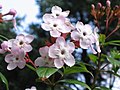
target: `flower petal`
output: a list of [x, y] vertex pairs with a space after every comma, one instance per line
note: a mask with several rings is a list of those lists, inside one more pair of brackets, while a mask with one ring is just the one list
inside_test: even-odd
[[59, 56], [57, 56], [60, 52], [61, 51], [57, 50], [58, 48], [56, 44], [52, 44], [54, 45], [50, 46], [49, 51], [49, 57], [53, 58], [57, 58]]
[[8, 54], [5, 56], [5, 60], [8, 64], [9, 63], [13, 62], [14, 56], [12, 54]]
[[64, 48], [65, 44], [65, 39], [62, 37], [58, 37], [56, 40], [56, 44], [60, 45], [58, 46], [63, 46]]
[[53, 6], [51, 10], [52, 13], [54, 14], [58, 14], [62, 12], [62, 9], [58, 6]]
[[44, 14], [43, 16], [43, 20], [46, 24], [47, 23], [51, 22], [54, 17], [53, 18], [52, 14]]
[[47, 30], [45, 31], [50, 31], [51, 29], [50, 25], [46, 23], [42, 23], [41, 25], [42, 29]]
[[30, 52], [32, 50], [32, 46], [28, 44], [24, 44], [26, 45], [23, 47], [23, 49], [25, 52]]
[[71, 34], [71, 38], [74, 40], [79, 41], [80, 40], [80, 36], [78, 31], [72, 31]]
[[32, 35], [29, 35], [25, 36], [25, 39], [26, 43], [30, 43], [34, 40], [34, 36]]
[[43, 56], [43, 57], [48, 55], [49, 48], [50, 47], [46, 46], [39, 49], [39, 51], [40, 55]]
[[16, 68], [18, 66], [14, 63], [9, 63], [7, 67], [8, 70], [12, 70]]
[[61, 15], [65, 17], [67, 17], [69, 15], [70, 11], [68, 10], [61, 13]]
[[21, 69], [23, 69], [25, 66], [26, 62], [25, 61], [21, 61], [17, 63], [17, 66]]
[[54, 64], [56, 68], [62, 68], [64, 64], [64, 62], [62, 60], [58, 59], [54, 59]]
[[61, 33], [60, 32], [56, 30], [52, 30], [51, 32], [50, 30], [50, 35], [53, 37], [60, 37]]
[[38, 57], [35, 61], [35, 65], [40, 67], [45, 65], [45, 61], [43, 57]]
[[65, 64], [71, 67], [72, 66], [75, 64], [75, 58], [70, 54], [68, 54], [65, 58], [64, 60]]
[[75, 46], [73, 42], [68, 42], [67, 44], [67, 48], [71, 54], [75, 49]]
[[93, 54], [97, 54], [97, 53], [93, 47], [93, 45], [90, 45], [90, 49], [91, 49]]
[[91, 44], [90, 40], [88, 39], [84, 39], [82, 40], [81, 38], [80, 43], [80, 47], [84, 49], [88, 49]]

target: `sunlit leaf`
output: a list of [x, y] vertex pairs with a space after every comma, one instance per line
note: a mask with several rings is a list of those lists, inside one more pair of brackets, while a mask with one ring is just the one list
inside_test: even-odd
[[89, 56], [90, 60], [91, 60], [95, 63], [98, 59], [98, 57], [93, 54], [89, 54]]
[[83, 82], [77, 80], [69, 79], [66, 79], [58, 81], [58, 83], [63, 82], [71, 84], [77, 84], [84, 87], [90, 89], [88, 90], [92, 90], [91, 89], [88, 85]]
[[59, 70], [55, 68], [45, 67], [39, 67], [36, 71], [39, 77], [48, 78], [56, 72]]

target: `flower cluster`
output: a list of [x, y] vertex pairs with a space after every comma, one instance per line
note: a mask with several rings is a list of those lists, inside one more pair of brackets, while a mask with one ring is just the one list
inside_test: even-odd
[[[32, 46], [29, 44], [33, 41], [34, 37], [32, 35], [28, 35], [24, 36], [23, 34], [18, 35], [15, 39], [11, 39], [7, 41], [4, 41], [1, 45], [0, 53], [3, 54], [6, 52], [7, 52], [11, 53], [5, 56], [5, 60], [8, 64], [7, 68], [8, 70], [12, 70], [18, 67], [21, 69], [25, 67], [27, 61], [28, 62], [32, 62], [30, 63], [34, 65], [35, 68], [36, 66], [43, 67], [51, 67], [62, 68], [64, 65], [65, 64], [71, 67], [74, 65], [75, 65], [75, 59], [73, 55], [76, 45], [75, 42], [79, 42], [79, 45], [77, 45], [78, 48], [87, 49], [89, 49], [90, 48], [94, 55], [95, 54], [99, 53], [101, 52], [99, 44], [99, 37], [97, 33], [98, 29], [97, 27], [93, 30], [91, 26], [89, 24], [85, 24], [85, 25], [81, 22], [77, 21], [76, 26], [72, 25], [69, 18], [66, 17], [69, 15], [70, 11], [62, 11], [62, 9], [58, 6], [53, 6], [51, 10], [52, 13], [47, 13], [43, 15], [43, 21], [44, 21], [41, 25], [42, 28], [47, 31], [50, 31], [50, 34], [53, 40], [52, 39], [53, 43], [49, 42], [50, 44], [40, 48], [39, 50], [40, 56], [41, 57], [37, 57], [37, 58], [34, 62], [34, 64], [30, 59], [28, 54], [26, 54], [32, 50]], [[67, 40], [67, 38], [68, 34], [71, 38], [71, 40]], [[14, 13], [10, 14], [13, 15], [13, 14]]]
[[24, 68], [26, 63], [25, 59], [25, 55], [26, 53], [31, 51], [32, 49], [31, 45], [29, 44], [33, 41], [34, 37], [31, 35], [24, 36], [23, 34], [18, 35], [15, 39], [11, 39], [7, 41], [4, 41], [1, 45], [0, 53], [3, 54], [6, 52], [8, 52], [11, 54], [7, 54], [5, 57], [5, 61], [8, 63], [9, 63], [7, 67], [8, 71], [9, 70], [15, 69], [17, 66], [21, 69]]
[[[51, 10], [52, 13], [48, 13], [43, 15], [43, 19], [44, 23], [41, 24], [41, 27], [45, 30], [50, 32], [51, 37], [55, 38], [53, 42], [53, 43], [50, 44], [49, 47], [45, 47], [39, 49], [44, 49], [44, 55], [42, 55], [41, 51], [40, 50], [41, 56], [42, 57], [38, 57], [35, 61], [35, 63], [37, 66], [41, 66], [41, 64], [45, 64], [46, 61], [46, 56], [44, 56], [45, 55], [47, 55], [47, 60], [51, 58], [54, 63], [54, 66], [58, 68], [60, 68], [65, 64], [71, 67], [71, 66], [75, 65], [75, 59], [73, 55], [71, 54], [73, 53], [75, 49], [75, 45], [76, 44], [72, 43], [78, 41], [79, 43], [79, 47], [83, 48], [81, 49], [86, 49], [90, 48], [92, 50], [93, 54], [96, 54], [101, 52], [99, 44], [99, 37], [97, 33], [98, 32], [98, 28], [96, 27], [93, 31], [92, 28], [89, 24], [85, 24], [85, 25], [81, 22], [78, 21], [76, 25], [77, 26], [72, 25], [69, 18], [67, 18], [67, 17], [70, 12], [71, 11], [62, 11], [62, 9], [58, 6], [53, 6]], [[74, 42], [69, 42], [66, 41], [66, 36], [62, 35], [64, 34], [70, 34], [72, 40], [70, 40]], [[96, 51], [94, 47], [94, 46], [96, 46]], [[44, 57], [44, 61], [43, 63], [43, 59]], [[46, 64], [47, 66], [48, 64], [48, 63]], [[47, 54], [46, 52], [47, 50]], [[49, 51], [48, 49], [49, 48]]]

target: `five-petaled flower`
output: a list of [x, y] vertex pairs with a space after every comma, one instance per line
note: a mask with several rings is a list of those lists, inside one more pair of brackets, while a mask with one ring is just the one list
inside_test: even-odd
[[96, 44], [98, 52], [100, 52], [99, 42], [97, 32], [95, 29], [93, 33], [92, 28], [89, 24], [87, 24], [83, 25], [83, 23], [78, 21], [76, 25], [76, 30], [75, 30], [71, 32], [71, 38], [76, 41], [79, 41], [80, 43], [80, 47], [84, 49], [86, 49], [90, 48], [94, 54], [98, 53], [94, 50], [93, 45], [94, 44]]
[[49, 56], [52, 58], [54, 58], [54, 63], [55, 67], [60, 68], [64, 65], [64, 63], [69, 66], [71, 67], [72, 66], [75, 64], [75, 60], [72, 54], [75, 48], [75, 47], [74, 43], [70, 42], [67, 43], [63, 37], [58, 37], [56, 41], [56, 43], [51, 46], [50, 45], [49, 52]]
[[44, 46], [46, 47], [43, 47], [39, 49], [39, 54], [40, 52], [41, 57], [38, 57], [35, 61], [35, 65], [41, 67], [41, 66], [48, 67], [54, 67], [54, 64], [53, 59], [48, 56], [49, 47], [48, 46]]
[[29, 44], [33, 41], [34, 37], [32, 35], [28, 35], [24, 36], [25, 35], [21, 34], [17, 36], [15, 40], [14, 38], [13, 47], [16, 46], [23, 50], [25, 52], [30, 52], [32, 50], [32, 46]]
[[13, 47], [15, 48], [11, 48], [11, 54], [7, 54], [5, 57], [5, 61], [8, 63], [9, 63], [7, 67], [8, 70], [12, 70], [16, 68], [17, 66], [21, 69], [24, 68], [26, 63], [24, 59], [25, 55], [24, 51], [21, 49], [17, 47]]

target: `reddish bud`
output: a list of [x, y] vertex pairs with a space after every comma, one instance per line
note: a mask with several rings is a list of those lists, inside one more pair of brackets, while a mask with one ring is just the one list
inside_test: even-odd
[[2, 5], [0, 3], [0, 9], [2, 9]]
[[95, 8], [94, 4], [91, 5], [92, 10], [96, 9]]
[[100, 3], [97, 4], [97, 9], [100, 9], [102, 6], [102, 4]]
[[109, 0], [106, 1], [106, 2], [106, 4], [109, 8], [111, 3]]
[[7, 13], [10, 15], [11, 15], [15, 16], [17, 12], [15, 9], [9, 9], [11, 10]]

